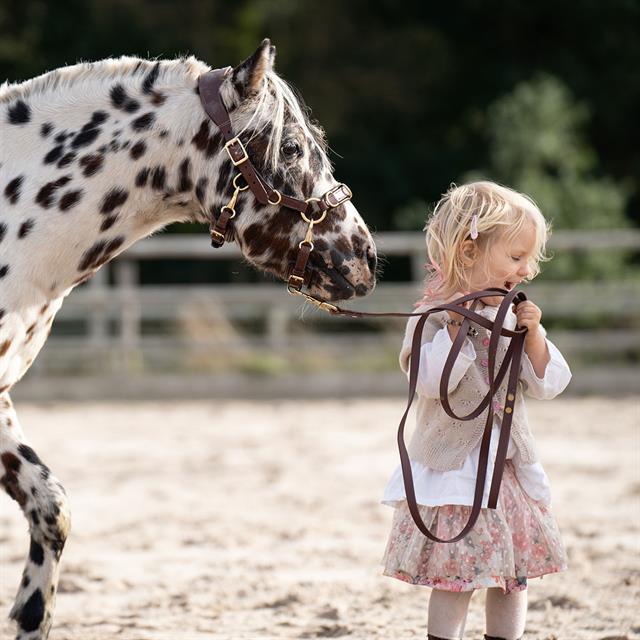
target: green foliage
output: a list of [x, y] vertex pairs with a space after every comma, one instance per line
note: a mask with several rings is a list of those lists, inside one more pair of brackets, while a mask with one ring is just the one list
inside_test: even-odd
[[[587, 141], [584, 132], [589, 120], [589, 112], [585, 105], [576, 101], [564, 83], [549, 74], [538, 74], [532, 80], [520, 83], [508, 94], [497, 100], [488, 108], [486, 127], [489, 144], [489, 169], [465, 174], [464, 181], [487, 177], [512, 187], [532, 197], [556, 229], [616, 229], [630, 226], [624, 212], [629, 190], [607, 177], [597, 175], [598, 157]], [[545, 274], [555, 278], [603, 278], [623, 275], [628, 255], [623, 252], [567, 252], [557, 254], [553, 262], [545, 268]]]
[[[337, 177], [352, 186], [355, 204], [375, 230], [423, 227], [422, 203], [433, 203], [453, 180], [479, 166], [517, 174], [523, 189], [544, 197], [559, 226], [583, 206], [606, 213], [613, 225], [620, 210], [615, 183], [629, 184], [628, 217], [640, 211], [640, 128], [634, 125], [640, 108], [640, 38], [640, 3], [621, 0], [598, 3], [580, 0], [570, 3], [542, 0], [537, 3], [460, 0], [453, 6], [409, 0], [399, 5], [391, 0], [342, 0], [181, 0], [0, 0], [0, 80], [19, 81], [69, 63], [125, 54], [169, 58], [192, 53], [213, 66], [235, 64], [252, 52], [263, 37], [269, 36], [278, 48], [277, 69], [299, 90], [327, 132], [334, 154]], [[562, 177], [566, 190], [561, 197], [544, 181], [528, 176], [518, 161], [511, 168], [508, 149], [525, 148], [523, 139], [488, 146], [493, 115], [487, 108], [540, 70], [554, 75], [580, 100], [564, 115], [552, 103], [563, 99], [561, 88], [537, 114], [546, 123], [554, 112], [570, 138], [534, 139], [540, 167], [554, 152], [569, 174]], [[511, 110], [535, 99], [535, 88], [516, 105], [500, 107], [499, 119], [512, 118]], [[585, 222], [580, 214], [579, 223], [598, 225], [601, 214]], [[584, 185], [586, 174], [598, 179], [596, 186]], [[502, 137], [513, 135], [503, 128]], [[524, 125], [519, 135], [528, 135]]]

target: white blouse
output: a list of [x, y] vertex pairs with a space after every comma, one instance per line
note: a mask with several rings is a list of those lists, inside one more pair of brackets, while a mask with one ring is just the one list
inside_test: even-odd
[[[464, 461], [462, 468], [448, 471], [438, 471], [412, 461], [412, 471], [417, 503], [428, 506], [439, 506], [447, 504], [472, 506], [481, 444], [480, 441]], [[538, 378], [527, 354], [523, 352], [520, 375], [526, 394], [537, 399], [551, 399], [563, 391], [571, 380], [571, 372], [567, 363], [555, 345], [545, 337], [550, 357], [543, 378]], [[423, 344], [417, 383], [417, 393], [431, 397], [440, 397], [439, 386], [444, 365], [452, 345], [448, 329], [446, 327], [437, 332], [432, 342]], [[518, 479], [524, 490], [535, 500], [550, 504], [551, 498], [548, 478], [540, 462], [525, 464], [521, 462], [518, 450], [510, 438], [506, 459], [511, 459]], [[482, 507], [487, 507], [488, 498], [502, 420], [501, 405], [494, 405], [495, 411]], [[449, 387], [450, 393], [456, 388], [470, 365], [477, 358], [472, 342], [467, 338], [452, 369]], [[398, 466], [387, 483], [382, 501], [385, 505], [393, 506], [405, 499], [404, 483], [400, 466]], [[541, 330], [546, 337], [546, 332], [541, 325]]]

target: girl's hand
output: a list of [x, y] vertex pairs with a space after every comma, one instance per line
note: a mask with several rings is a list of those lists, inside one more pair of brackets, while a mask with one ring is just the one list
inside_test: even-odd
[[517, 318], [517, 325], [522, 328], [526, 327], [528, 331], [525, 339], [530, 339], [537, 336], [539, 330], [541, 317], [542, 315], [541, 309], [528, 299], [516, 305], [514, 305], [513, 310]]

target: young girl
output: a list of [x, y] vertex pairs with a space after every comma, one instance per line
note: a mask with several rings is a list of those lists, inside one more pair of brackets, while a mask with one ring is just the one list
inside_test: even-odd
[[[383, 502], [395, 508], [392, 527], [383, 562], [385, 575], [432, 588], [429, 604], [428, 639], [458, 640], [463, 637], [468, 605], [475, 589], [486, 589], [486, 640], [519, 640], [525, 629], [528, 579], [567, 569], [566, 554], [550, 506], [549, 481], [538, 459], [523, 402], [523, 393], [539, 399], [551, 399], [564, 390], [572, 376], [568, 365], [540, 323], [542, 311], [529, 299], [511, 308], [504, 323], [506, 329], [527, 328], [505, 469], [496, 510], [486, 508], [502, 418], [508, 375], [493, 398], [494, 418], [484, 497], [480, 516], [470, 533], [456, 543], [434, 543], [417, 529], [408, 510], [400, 467], [394, 472], [385, 489]], [[541, 212], [529, 198], [512, 190], [490, 182], [479, 182], [451, 188], [438, 203], [425, 229], [429, 262], [424, 296], [416, 311], [423, 311], [468, 293], [494, 287], [510, 289], [537, 276], [550, 230]], [[443, 367], [463, 316], [453, 312], [441, 312], [430, 315], [423, 331], [417, 393], [416, 426], [409, 447], [416, 497], [423, 521], [435, 536], [449, 540], [461, 531], [471, 512], [481, 439], [486, 420], [486, 411], [471, 421], [455, 421], [441, 408], [439, 386]], [[476, 325], [470, 330], [452, 371], [448, 391], [452, 409], [460, 416], [470, 413], [489, 390], [487, 372], [490, 331]], [[417, 319], [409, 320], [400, 356], [401, 368], [408, 373], [412, 338]], [[482, 298], [475, 312], [493, 320], [502, 296]], [[495, 371], [499, 370], [509, 339], [500, 337]]]

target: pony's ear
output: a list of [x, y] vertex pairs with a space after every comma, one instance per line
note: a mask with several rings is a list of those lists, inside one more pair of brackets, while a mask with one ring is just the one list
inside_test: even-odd
[[266, 72], [273, 69], [275, 54], [275, 46], [273, 46], [268, 38], [265, 38], [253, 54], [243, 62], [234, 68], [232, 75], [233, 86], [239, 94], [241, 99], [247, 98], [259, 92], [261, 88]]

